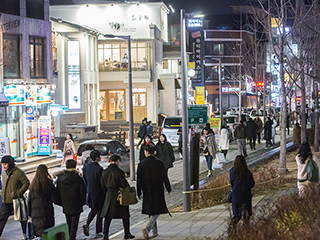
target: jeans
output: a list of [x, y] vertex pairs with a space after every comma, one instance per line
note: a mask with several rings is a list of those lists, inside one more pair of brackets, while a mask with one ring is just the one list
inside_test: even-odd
[[160, 215], [149, 215], [149, 219], [145, 228], [145, 229], [147, 232], [148, 233], [152, 230], [153, 235], [157, 234], [158, 233], [157, 224], [156, 222]]
[[205, 156], [207, 164], [208, 170], [212, 170], [212, 166], [213, 158], [210, 154], [206, 155]]
[[249, 138], [250, 143], [250, 147], [251, 151], [253, 149], [255, 149], [256, 137], [252, 137], [254, 138]]
[[[104, 236], [104, 240], [108, 240], [109, 239], [108, 235], [109, 237], [109, 229], [112, 219], [113, 218], [105, 218], [104, 225], [104, 230], [103, 232]], [[122, 221], [123, 223], [125, 236], [129, 235], [130, 233], [130, 226], [129, 217], [127, 218], [123, 218]]]
[[244, 156], [245, 157], [247, 156], [246, 145], [246, 139], [244, 138], [242, 139], [237, 139], [238, 147], [239, 154]]
[[91, 210], [88, 216], [87, 221], [87, 225], [89, 226], [92, 221], [97, 214], [96, 223], [96, 233], [98, 233], [102, 232], [102, 218], [100, 217], [101, 209], [99, 210], [91, 209]]
[[273, 144], [272, 144], [270, 139], [267, 139], [266, 142], [266, 147], [268, 147], [268, 143], [269, 143], [271, 147]]
[[70, 235], [69, 239], [71, 240], [75, 240], [76, 238], [78, 227], [80, 214], [74, 215], [72, 215], [66, 214], [66, 220], [68, 225], [69, 231], [69, 235]]
[[[4, 229], [6, 223], [9, 217], [13, 211], [13, 203], [2, 203], [1, 209], [0, 212], [0, 236], [1, 236]], [[26, 234], [26, 221], [20, 221], [21, 225], [23, 234]]]

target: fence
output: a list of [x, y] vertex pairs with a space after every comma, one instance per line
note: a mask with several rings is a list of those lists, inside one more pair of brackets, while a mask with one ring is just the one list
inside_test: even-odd
[[126, 133], [125, 131], [121, 131], [119, 132], [102, 132], [98, 134], [98, 139], [115, 139], [122, 143], [124, 146], [125, 144], [126, 137]]

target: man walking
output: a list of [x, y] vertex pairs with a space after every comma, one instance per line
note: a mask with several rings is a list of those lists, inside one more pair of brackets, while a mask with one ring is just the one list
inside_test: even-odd
[[80, 215], [83, 210], [83, 206], [86, 202], [86, 190], [85, 183], [83, 179], [79, 174], [79, 173], [76, 169], [76, 161], [71, 159], [66, 161], [66, 167], [67, 169], [60, 172], [55, 175], [58, 177], [57, 184], [57, 190], [60, 196], [62, 205], [63, 211], [66, 216], [66, 219], [69, 229], [70, 240], [75, 240], [76, 238]]
[[145, 118], [142, 120], [142, 124], [141, 122], [139, 129], [138, 136], [140, 139], [140, 140], [137, 145], [136, 148], [137, 149], [139, 149], [139, 147], [144, 138], [147, 133], [147, 118]]
[[[146, 146], [145, 151], [145, 155], [147, 158], [139, 163], [137, 171], [137, 194], [140, 200], [143, 193], [142, 214], [149, 214], [149, 219], [145, 228], [142, 230], [144, 238], [147, 239], [152, 238], [158, 236], [158, 231], [156, 222], [160, 214], [170, 213], [167, 208], [165, 200], [164, 184], [169, 194], [171, 191], [171, 187], [164, 164], [162, 161], [154, 157], [155, 151], [155, 146], [151, 144]], [[151, 230], [153, 235], [149, 237]]]
[[97, 150], [93, 150], [90, 154], [92, 161], [86, 165], [83, 170], [83, 177], [85, 181], [87, 188], [87, 192], [88, 196], [87, 199], [87, 203], [91, 210], [88, 216], [87, 221], [85, 225], [83, 225], [83, 231], [86, 236], [89, 236], [89, 226], [95, 216], [97, 216], [96, 221], [96, 233], [95, 238], [99, 238], [103, 237], [102, 230], [102, 218], [100, 217], [101, 211], [104, 201], [105, 193], [104, 195], [103, 189], [101, 183], [101, 177], [103, 170], [99, 163], [101, 160], [101, 153]]
[[250, 148], [251, 150], [255, 150], [256, 137], [257, 135], [258, 129], [258, 125], [251, 119], [253, 118], [249, 118], [246, 128], [247, 130], [247, 137], [249, 138], [250, 144]]
[[[15, 165], [13, 157], [9, 155], [2, 157], [1, 164], [4, 171], [2, 175], [3, 186], [1, 194], [2, 198], [2, 204], [0, 212], [0, 236], [1, 236], [6, 223], [9, 217], [14, 210], [13, 205], [13, 200], [15, 199], [22, 198], [24, 194], [28, 188], [30, 183], [25, 173], [19, 168]], [[26, 238], [26, 221], [20, 221], [24, 238]]]
[[148, 121], [146, 129], [147, 130], [147, 134], [151, 135], [153, 138], [153, 130], [152, 121]]
[[183, 154], [182, 145], [182, 122], [180, 122], [180, 127], [177, 131], [178, 136], [179, 134], [178, 141], [178, 151], [181, 159]]
[[310, 117], [311, 127], [314, 128], [315, 128], [315, 111], [312, 107], [312, 113], [311, 111]]
[[238, 148], [239, 154], [245, 156], [243, 157], [247, 157], [246, 144], [246, 132], [247, 134], [246, 126], [244, 124], [243, 120], [240, 120], [240, 124], [236, 127], [234, 134], [235, 138], [236, 139], [238, 144]]
[[263, 128], [263, 124], [259, 116], [260, 115], [256, 115], [255, 120], [254, 120], [258, 127], [257, 135], [258, 141], [259, 145], [261, 141], [261, 133]]

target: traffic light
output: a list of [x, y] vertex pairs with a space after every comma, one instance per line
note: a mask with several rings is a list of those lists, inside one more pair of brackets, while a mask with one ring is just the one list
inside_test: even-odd
[[257, 81], [257, 87], [264, 87], [264, 82], [259, 81], [258, 83]]

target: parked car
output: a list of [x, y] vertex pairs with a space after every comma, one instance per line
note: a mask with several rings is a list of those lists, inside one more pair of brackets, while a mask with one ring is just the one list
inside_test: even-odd
[[129, 151], [123, 144], [116, 140], [102, 140], [98, 139], [100, 140], [89, 140], [81, 143], [79, 146], [77, 153], [77, 161], [81, 160], [82, 152], [85, 151], [85, 146], [86, 144], [90, 144], [93, 146], [94, 150], [97, 150], [101, 152], [101, 161], [104, 161], [109, 162], [110, 157], [111, 155], [116, 153], [120, 155], [121, 157], [121, 162], [120, 167], [125, 173], [129, 173], [130, 171], [130, 160]]
[[[280, 115], [278, 109], [275, 107], [270, 107], [272, 108], [266, 107], [266, 116], [268, 116], [270, 114], [277, 117], [278, 120]], [[263, 123], [264, 121], [264, 112], [263, 108], [260, 108], [258, 112], [258, 114], [259, 116]], [[250, 112], [249, 116], [252, 118], [256, 118], [255, 117], [257, 114], [257, 113], [256, 109], [254, 109]]]
[[[179, 136], [177, 133], [177, 132], [180, 127], [180, 122], [182, 122], [182, 117], [166, 117], [163, 122], [162, 125], [161, 129], [161, 133], [166, 135], [168, 143], [169, 141], [173, 147], [178, 147], [178, 142]], [[191, 132], [191, 128], [189, 125], [189, 140], [190, 138]]]

